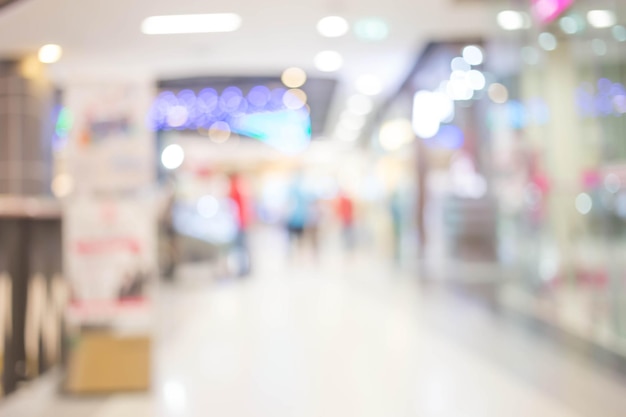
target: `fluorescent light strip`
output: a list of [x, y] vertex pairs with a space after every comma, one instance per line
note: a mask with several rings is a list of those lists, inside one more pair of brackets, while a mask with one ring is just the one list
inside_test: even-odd
[[617, 20], [616, 16], [614, 12], [610, 10], [590, 10], [587, 15], [588, 22], [595, 28], [608, 28], [613, 26], [616, 24]]
[[154, 16], [146, 18], [142, 23], [141, 29], [144, 34], [154, 35], [159, 34], [179, 34], [202, 33], [227, 32], [235, 31], [241, 27], [241, 17], [233, 13], [217, 13], [215, 14], [168, 15], [164, 16]]

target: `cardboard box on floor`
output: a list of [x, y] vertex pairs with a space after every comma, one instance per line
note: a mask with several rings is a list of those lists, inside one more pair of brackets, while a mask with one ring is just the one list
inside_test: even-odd
[[151, 338], [147, 336], [128, 336], [116, 334], [112, 332], [84, 332], [79, 337], [78, 343], [71, 348], [64, 387], [65, 391], [72, 394], [94, 394], [124, 391], [141, 391], [149, 389], [150, 385], [151, 351]]

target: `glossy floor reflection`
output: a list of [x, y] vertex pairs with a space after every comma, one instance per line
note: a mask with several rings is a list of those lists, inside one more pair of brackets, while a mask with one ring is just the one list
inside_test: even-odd
[[254, 275], [247, 280], [211, 280], [204, 265], [184, 267], [176, 284], [164, 286], [160, 291], [154, 388], [152, 393], [80, 399], [59, 397], [54, 389], [55, 375], [8, 400], [0, 409], [0, 416], [95, 417], [187, 416], [270, 417], [329, 417], [448, 416], [487, 417], [516, 416], [525, 417], [622, 416], [626, 405], [626, 387], [619, 375], [614, 375], [512, 324], [499, 318], [481, 306], [438, 285], [424, 287], [413, 273], [401, 271], [376, 257], [363, 254], [353, 257], [323, 254], [317, 262], [308, 257], [288, 263], [277, 242], [268, 237], [258, 245]]

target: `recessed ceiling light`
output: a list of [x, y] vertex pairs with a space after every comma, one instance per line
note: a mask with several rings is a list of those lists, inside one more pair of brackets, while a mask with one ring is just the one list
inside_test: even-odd
[[320, 71], [327, 72], [333, 72], [339, 70], [343, 65], [343, 58], [338, 52], [329, 50], [320, 52], [315, 56], [314, 61], [315, 65]]
[[511, 10], [505, 10], [498, 13], [497, 18], [497, 22], [500, 27], [505, 30], [510, 31], [518, 30], [522, 29], [526, 27], [526, 16], [522, 12]]
[[383, 19], [377, 18], [365, 18], [356, 22], [354, 26], [354, 33], [359, 38], [366, 41], [381, 41], [388, 37], [389, 31], [388, 24]]
[[318, 32], [323, 36], [328, 37], [340, 37], [344, 35], [348, 32], [349, 28], [349, 24], [344, 18], [337, 16], [330, 16], [323, 18], [318, 22], [317, 27]]
[[241, 24], [241, 17], [233, 13], [217, 13], [215, 14], [166, 15], [164, 16], [154, 16], [144, 19], [141, 28], [143, 33], [151, 35], [160, 34], [182, 34], [201, 33], [224, 32], [231, 32], [240, 28]]
[[616, 23], [616, 16], [614, 12], [610, 10], [592, 10], [587, 13], [587, 19], [590, 25], [596, 28], [606, 28], [614, 26]]
[[43, 46], [39, 49], [38, 56], [39, 61], [46, 64], [50, 64], [59, 61], [62, 55], [62, 50], [61, 46], [54, 44], [48, 44]]

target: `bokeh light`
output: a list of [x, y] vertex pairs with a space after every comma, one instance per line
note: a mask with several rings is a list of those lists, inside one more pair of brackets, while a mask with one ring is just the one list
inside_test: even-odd
[[216, 216], [219, 210], [219, 202], [213, 195], [207, 195], [200, 198], [197, 203], [197, 210], [200, 215], [206, 219], [210, 219]]
[[502, 84], [498, 83], [494, 83], [489, 87], [488, 92], [489, 97], [494, 103], [499, 104], [503, 104], [507, 102], [509, 98], [509, 93], [507, 87]]
[[455, 106], [454, 101], [450, 99], [448, 95], [442, 92], [437, 91], [430, 93], [431, 106], [434, 116], [442, 123], [446, 123], [450, 122], [454, 119], [455, 115]]
[[38, 54], [38, 58], [40, 62], [46, 64], [50, 64], [55, 63], [59, 61], [62, 55], [62, 47], [56, 44], [46, 44], [40, 48]]
[[347, 21], [343, 17], [337, 16], [327, 16], [318, 21], [317, 25], [317, 29], [319, 33], [323, 36], [332, 38], [344, 36], [349, 30], [349, 25]]
[[242, 103], [243, 99], [243, 94], [241, 90], [237, 87], [232, 86], [228, 87], [221, 93], [219, 103], [220, 109], [228, 113], [233, 112], [238, 110]]
[[576, 197], [575, 204], [576, 209], [581, 215], [586, 215], [590, 213], [593, 207], [593, 201], [590, 195], [586, 193], [581, 193]]
[[471, 70], [467, 75], [467, 81], [469, 86], [474, 90], [478, 91], [484, 89], [486, 85], [486, 79], [483, 73], [477, 70]]
[[58, 174], [53, 180], [51, 185], [51, 189], [55, 197], [60, 198], [66, 197], [72, 193], [74, 189], [75, 182], [72, 176], [68, 174]]
[[177, 128], [183, 127], [187, 122], [189, 118], [189, 113], [186, 107], [180, 105], [176, 105], [169, 108], [167, 112], [167, 123], [170, 127]]
[[267, 105], [271, 98], [271, 92], [269, 88], [265, 86], [255, 86], [248, 92], [247, 97], [248, 102], [253, 106], [258, 108], [262, 108]]
[[557, 49], [558, 45], [558, 41], [556, 37], [552, 33], [548, 32], [544, 32], [539, 35], [538, 40], [539, 46], [543, 49], [547, 51], [553, 51]]
[[387, 151], [395, 151], [412, 142], [415, 138], [411, 121], [402, 118], [386, 121], [381, 127], [379, 133], [379, 142], [382, 148]]
[[198, 106], [199, 110], [206, 114], [210, 114], [214, 112], [218, 108], [219, 102], [219, 96], [216, 90], [211, 88], [205, 88], [198, 93], [198, 98], [196, 102]]
[[527, 24], [526, 20], [527, 20], [526, 16], [522, 12], [511, 10], [506, 10], [498, 13], [497, 18], [497, 22], [500, 27], [505, 30], [510, 31], [519, 30], [524, 28]]
[[468, 83], [465, 74], [467, 73], [463, 73], [463, 78], [452, 79], [447, 83], [446, 90], [447, 95], [453, 100], [458, 101], [464, 101], [471, 100], [474, 94], [474, 90], [470, 87]]
[[482, 64], [484, 60], [484, 56], [483, 52], [481, 48], [475, 45], [469, 45], [464, 48], [462, 54], [463, 59], [469, 64], [473, 66], [477, 66]]
[[416, 93], [414, 97], [413, 104], [412, 125], [414, 133], [421, 138], [427, 139], [435, 136], [439, 130], [441, 122], [441, 110], [434, 107], [433, 104], [434, 101], [432, 92], [422, 90]]
[[354, 25], [354, 34], [360, 39], [367, 41], [381, 41], [387, 38], [389, 33], [389, 25], [382, 19], [373, 17], [371, 18], [366, 18], [358, 20]]
[[306, 105], [307, 101], [307, 97], [306, 93], [302, 90], [298, 89], [291, 89], [286, 92], [283, 97], [283, 102], [286, 108], [294, 110], [301, 109]]
[[282, 73], [281, 80], [286, 87], [293, 88], [298, 88], [302, 86], [306, 83], [307, 77], [306, 73], [303, 69], [296, 67], [292, 67], [287, 69]]
[[470, 70], [471, 68], [470, 64], [463, 58], [461, 57], [455, 57], [451, 62], [451, 70], [454, 72], [458, 71], [462, 72], [466, 72]]
[[433, 148], [452, 149], [452, 150], [462, 148], [464, 141], [464, 133], [458, 126], [452, 125], [442, 125], [436, 135], [425, 141], [426, 145]]
[[327, 51], [322, 51], [317, 54], [314, 59], [314, 62], [317, 69], [323, 72], [334, 72], [339, 70], [343, 65], [343, 58], [338, 52], [330, 50], [325, 50]]
[[179, 168], [183, 163], [185, 158], [185, 154], [183, 149], [180, 145], [176, 144], [170, 144], [162, 151], [161, 158], [162, 165], [169, 170], [173, 170]]
[[283, 99], [285, 94], [288, 91], [284, 88], [279, 88], [274, 88], [271, 92], [270, 100], [268, 104], [269, 109], [277, 110], [283, 107], [284, 103]]
[[590, 10], [587, 14], [587, 20], [592, 27], [599, 28], [608, 28], [614, 26], [617, 22], [617, 18], [615, 12], [608, 10]]
[[224, 143], [230, 138], [231, 134], [231, 129], [229, 124], [224, 121], [217, 121], [212, 124], [208, 130], [208, 136], [211, 141], [215, 143]]
[[620, 189], [622, 184], [619, 176], [613, 173], [611, 173], [606, 176], [604, 180], [604, 185], [607, 191], [613, 194], [616, 194]]
[[619, 25], [617, 25], [612, 28], [612, 34], [615, 39], [620, 42], [626, 42], [626, 27]]
[[73, 123], [73, 118], [72, 114], [68, 108], [64, 107], [59, 111], [59, 113], [55, 127], [55, 131], [56, 135], [60, 138], [66, 137], [72, 129]]
[[575, 17], [571, 16], [563, 16], [559, 21], [559, 25], [562, 31], [566, 34], [572, 35], [578, 33], [582, 28], [578, 21]]

